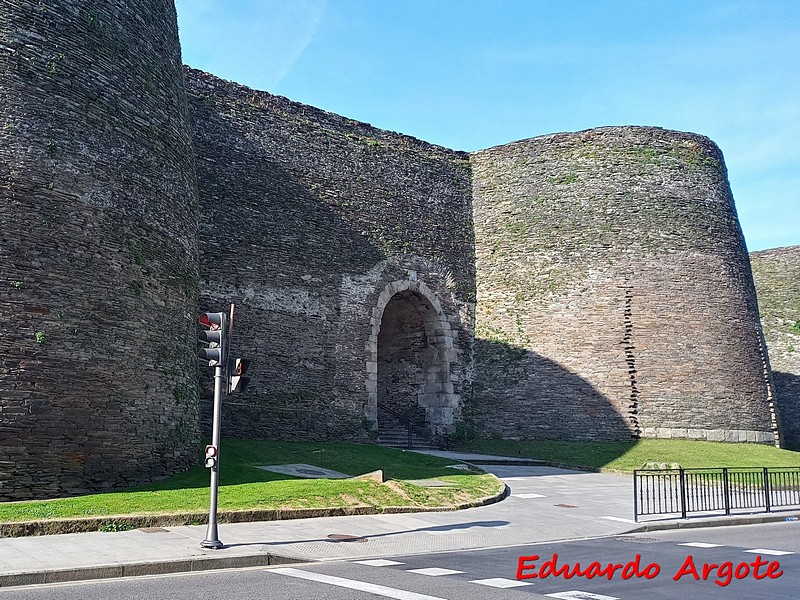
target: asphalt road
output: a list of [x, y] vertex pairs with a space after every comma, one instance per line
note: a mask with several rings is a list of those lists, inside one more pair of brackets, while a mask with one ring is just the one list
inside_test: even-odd
[[[748, 526], [692, 529], [462, 552], [387, 557], [370, 561], [334, 561], [274, 568], [247, 569], [14, 588], [0, 589], [0, 600], [146, 599], [161, 598], [194, 600], [211, 598], [288, 600], [301, 599], [340, 599], [395, 598], [399, 600], [475, 600], [483, 599], [530, 600], [545, 595], [558, 598], [588, 600], [658, 598], [797, 599], [800, 584], [800, 521]], [[541, 569], [556, 555], [555, 574]], [[520, 557], [524, 557], [521, 575], [538, 577], [517, 580]], [[619, 565], [607, 578], [608, 564]], [[718, 565], [708, 568], [704, 579], [703, 565]], [[638, 559], [638, 567], [626, 565]], [[582, 573], [574, 573], [578, 562]], [[604, 568], [606, 575], [593, 572]]]

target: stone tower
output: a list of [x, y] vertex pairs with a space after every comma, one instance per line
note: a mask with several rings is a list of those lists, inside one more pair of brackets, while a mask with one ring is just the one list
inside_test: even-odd
[[0, 8], [0, 228], [0, 500], [61, 495], [146, 481], [186, 467], [198, 441], [194, 319], [197, 302], [197, 205], [195, 176], [175, 11], [171, 0], [58, 0], [39, 2], [2, 0]]
[[507, 435], [559, 439], [629, 439], [633, 437], [673, 437], [725, 441], [775, 442], [777, 424], [750, 265], [719, 149], [706, 137], [647, 127], [608, 127], [576, 133], [544, 136], [481, 151], [472, 155], [478, 291], [475, 356], [475, 396], [470, 410], [485, 428]]

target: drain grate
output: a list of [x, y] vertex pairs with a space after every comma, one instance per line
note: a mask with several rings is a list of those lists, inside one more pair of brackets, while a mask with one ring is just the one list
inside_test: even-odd
[[616, 541], [624, 542], [639, 543], [657, 543], [661, 541], [657, 538], [647, 537], [616, 537]]
[[139, 528], [139, 531], [141, 531], [145, 533], [153, 533], [168, 532], [168, 530], [164, 528], [158, 527], [142, 527], [144, 528]]
[[330, 534], [326, 537], [332, 541], [343, 542], [366, 542], [369, 540], [367, 538], [360, 536], [351, 535], [345, 534]]

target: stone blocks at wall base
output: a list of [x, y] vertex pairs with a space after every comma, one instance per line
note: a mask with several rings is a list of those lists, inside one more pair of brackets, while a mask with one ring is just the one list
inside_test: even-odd
[[680, 439], [701, 441], [735, 443], [744, 443], [775, 444], [775, 433], [767, 431], [737, 430], [716, 430], [677, 428], [646, 427], [642, 433], [642, 438], [649, 439]]

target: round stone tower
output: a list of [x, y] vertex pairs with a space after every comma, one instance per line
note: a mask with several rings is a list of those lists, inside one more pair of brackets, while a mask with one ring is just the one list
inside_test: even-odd
[[195, 316], [197, 300], [197, 205], [195, 176], [175, 11], [171, 0], [55, 0], [48, 2], [0, 2], [0, 250], [0, 500], [50, 497], [149, 481], [188, 466], [198, 439]]
[[544, 136], [473, 153], [478, 298], [475, 355], [475, 396], [469, 409], [486, 428], [511, 436], [566, 439], [626, 439], [642, 437], [669, 437], [727, 441], [775, 442], [778, 431], [749, 260], [719, 149], [706, 137], [648, 127], [610, 127], [575, 133]]

